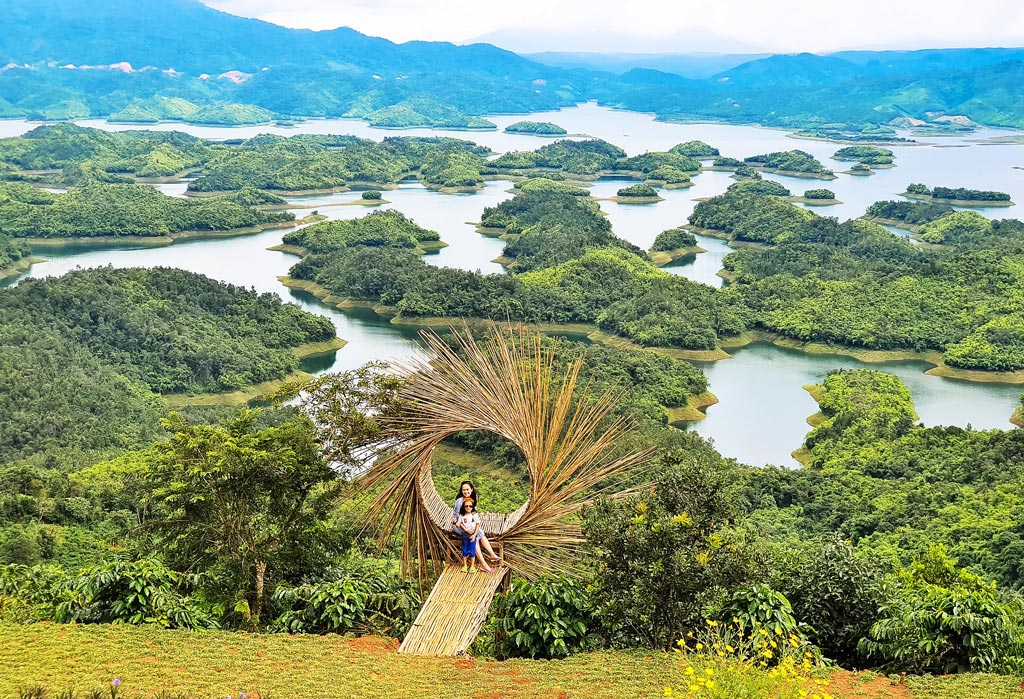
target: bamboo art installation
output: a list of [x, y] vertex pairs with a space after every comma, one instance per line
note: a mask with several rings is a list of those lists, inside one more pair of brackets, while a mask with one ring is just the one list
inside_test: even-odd
[[[577, 512], [597, 494], [621, 495], [624, 480], [650, 456], [650, 450], [614, 455], [612, 448], [630, 428], [630, 420], [610, 416], [620, 392], [610, 391], [578, 400], [589, 393], [579, 383], [581, 358], [558, 372], [553, 345], [544, 343], [540, 334], [525, 329], [491, 325], [488, 341], [479, 343], [467, 329], [452, 329], [451, 345], [429, 331], [422, 333], [425, 354], [396, 367], [405, 380], [401, 394], [409, 409], [388, 425], [389, 438], [402, 446], [370, 468], [360, 481], [362, 488], [379, 491], [370, 509], [385, 541], [400, 529], [404, 532], [403, 570], [417, 573], [421, 583], [433, 574], [441, 577], [401, 650], [423, 654], [453, 655], [466, 649], [483, 622], [497, 583], [461, 584], [453, 567], [443, 571], [446, 563], [459, 560], [458, 544], [451, 527], [451, 507], [435, 490], [431, 475], [432, 452], [442, 440], [464, 430], [486, 430], [516, 443], [523, 453], [530, 482], [528, 498], [521, 508], [509, 515], [482, 514], [483, 527], [494, 547], [502, 550], [504, 567], [494, 574], [477, 575], [500, 579], [507, 569], [532, 579], [545, 573], [571, 574], [577, 562], [576, 549], [583, 542]], [[474, 607], [472, 632], [447, 633], [445, 620], [464, 625], [468, 619], [456, 603], [460, 594]]]

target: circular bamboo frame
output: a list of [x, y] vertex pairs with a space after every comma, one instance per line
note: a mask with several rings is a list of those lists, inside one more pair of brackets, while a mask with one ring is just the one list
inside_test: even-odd
[[422, 580], [458, 555], [456, 539], [451, 530], [451, 508], [436, 491], [431, 475], [432, 451], [443, 440], [461, 431], [482, 430], [496, 433], [517, 445], [524, 455], [531, 488], [524, 506], [509, 515], [486, 513], [481, 518], [489, 539], [503, 547], [505, 565], [531, 579], [548, 572], [572, 573], [578, 557], [574, 554], [583, 541], [577, 514], [596, 494], [623, 495], [622, 481], [648, 460], [652, 450], [615, 454], [613, 448], [631, 427], [631, 420], [611, 415], [620, 393], [616, 389], [595, 395], [579, 381], [582, 359], [558, 366], [555, 342], [544, 342], [539, 332], [491, 325], [487, 343], [478, 343], [468, 329], [452, 330], [453, 339], [449, 344], [430, 331], [421, 333], [426, 355], [396, 367], [405, 380], [400, 395], [409, 408], [387, 425], [387, 438], [403, 446], [370, 468], [359, 483], [366, 490], [379, 489], [370, 509], [381, 528], [381, 543], [403, 530], [402, 568], [407, 572], [415, 567]]

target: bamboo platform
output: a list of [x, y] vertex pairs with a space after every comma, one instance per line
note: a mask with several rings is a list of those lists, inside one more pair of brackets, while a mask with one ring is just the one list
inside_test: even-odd
[[495, 593], [510, 570], [505, 566], [495, 566], [495, 573], [486, 573], [479, 569], [476, 574], [462, 573], [461, 565], [449, 564], [445, 567], [414, 623], [399, 648], [399, 653], [427, 656], [455, 656], [465, 652], [476, 638], [487, 616]]

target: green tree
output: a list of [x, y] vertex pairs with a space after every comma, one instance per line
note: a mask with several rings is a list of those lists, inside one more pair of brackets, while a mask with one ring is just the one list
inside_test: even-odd
[[255, 628], [259, 625], [268, 583], [275, 578], [275, 567], [287, 563], [292, 572], [321, 563], [330, 544], [321, 525], [339, 491], [339, 478], [320, 456], [310, 421], [299, 417], [280, 426], [261, 430], [254, 426], [259, 411], [246, 410], [219, 426], [191, 425], [175, 412], [163, 421], [170, 440], [157, 444], [149, 455], [148, 479], [155, 514], [143, 531], [152, 532], [152, 545], [164, 554], [170, 566], [178, 570], [204, 569], [239, 592], [235, 609]]

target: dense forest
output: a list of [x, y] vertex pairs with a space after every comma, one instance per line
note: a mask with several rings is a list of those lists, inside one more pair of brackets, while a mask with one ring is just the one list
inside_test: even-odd
[[[28, 279], [11, 288], [0, 289], [0, 310], [6, 350], [22, 354], [52, 342], [73, 354], [83, 352], [126, 379], [158, 393], [216, 392], [281, 378], [299, 366], [291, 350], [299, 345], [333, 339], [335, 330], [329, 321], [282, 302], [278, 297], [224, 284], [193, 273], [165, 268], [123, 270], [100, 268], [71, 272], [60, 278]], [[34, 361], [59, 363], [59, 352], [45, 351]], [[4, 409], [5, 416], [18, 412]]]
[[147, 185], [123, 184], [104, 184], [96, 182], [73, 188], [64, 194], [52, 194], [25, 184], [0, 184], [0, 233], [15, 237], [56, 238], [84, 238], [100, 236], [165, 236], [191, 231], [229, 231], [243, 228], [294, 221], [294, 214], [281, 211], [264, 211], [239, 203], [228, 197], [205, 199], [185, 199], [168, 196]]

